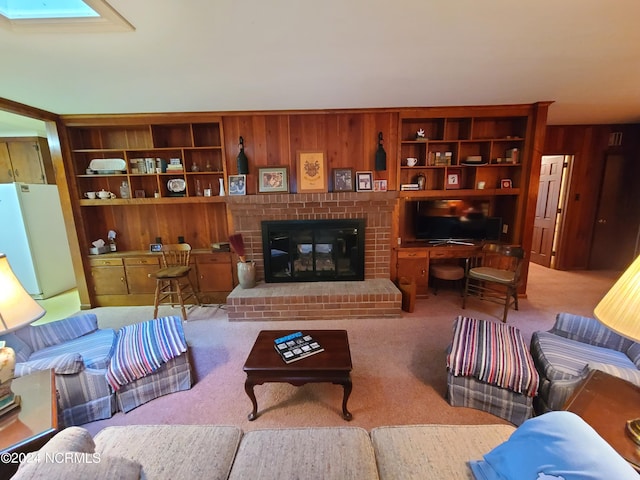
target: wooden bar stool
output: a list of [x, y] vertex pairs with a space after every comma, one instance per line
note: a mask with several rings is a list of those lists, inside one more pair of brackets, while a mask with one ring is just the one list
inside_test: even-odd
[[[170, 303], [172, 307], [179, 302], [181, 308], [183, 321], [187, 321], [187, 315], [184, 301], [192, 297], [195, 299], [195, 304], [201, 305], [194, 288], [189, 277], [191, 269], [190, 262], [191, 245], [184, 243], [180, 244], [170, 244], [162, 246], [162, 268], [149, 276], [156, 278], [156, 284], [154, 304], [154, 312], [153, 317], [157, 318], [158, 310], [160, 303]], [[169, 302], [162, 302], [168, 298]]]

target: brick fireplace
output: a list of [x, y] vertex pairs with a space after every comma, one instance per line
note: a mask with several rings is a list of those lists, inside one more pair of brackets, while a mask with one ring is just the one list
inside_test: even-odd
[[[334, 193], [254, 195], [227, 197], [227, 204], [234, 228], [233, 232], [242, 234], [249, 258], [255, 261], [258, 281], [258, 285], [250, 290], [236, 287], [227, 299], [227, 311], [230, 320], [245, 320], [292, 319], [367, 318], [385, 316], [398, 317], [401, 310], [401, 294], [390, 279], [391, 227], [397, 192], [342, 192]], [[261, 221], [301, 220], [326, 220], [331, 219], [365, 219], [364, 281], [334, 282], [314, 282], [310, 284], [279, 283], [273, 284], [264, 282], [264, 264]]]

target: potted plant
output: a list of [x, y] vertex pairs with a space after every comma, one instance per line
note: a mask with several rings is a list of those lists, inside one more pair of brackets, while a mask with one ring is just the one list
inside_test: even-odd
[[238, 280], [241, 287], [242, 288], [246, 289], [255, 287], [256, 283], [256, 279], [255, 262], [251, 260], [247, 260], [245, 246], [243, 240], [242, 234], [233, 234], [229, 236], [229, 241], [234, 251], [238, 256], [239, 260], [237, 264], [237, 268]]

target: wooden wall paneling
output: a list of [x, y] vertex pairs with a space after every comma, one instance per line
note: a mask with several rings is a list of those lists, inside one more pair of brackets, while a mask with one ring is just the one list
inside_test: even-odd
[[74, 171], [66, 167], [64, 157], [69, 154], [69, 144], [68, 131], [60, 119], [53, 121], [46, 121], [47, 141], [52, 159], [56, 183], [58, 187], [75, 276], [81, 308], [90, 308], [92, 304], [92, 293], [89, 288], [90, 271], [89, 262], [85, 262], [86, 255], [90, 242], [87, 232], [88, 224], [85, 220], [83, 210], [75, 199], [81, 198], [73, 175]]
[[[370, 113], [364, 114], [363, 139], [363, 156], [366, 162], [374, 172], [374, 179], [386, 179], [388, 183], [388, 190], [397, 190], [396, 154], [398, 147], [398, 115], [394, 113], [386, 112], [384, 113]], [[375, 154], [377, 150], [379, 132], [383, 132], [383, 147], [387, 156], [387, 167], [385, 171], [375, 171]]]
[[272, 166], [282, 166], [291, 167], [289, 138], [288, 115], [239, 115], [237, 116], [227, 116], [223, 118], [225, 137], [226, 165], [229, 174], [237, 174], [237, 160], [239, 136], [243, 136], [245, 147], [245, 153], [249, 160], [249, 173], [247, 177], [247, 195], [257, 194], [258, 168]]
[[289, 138], [289, 117], [285, 115], [264, 116], [264, 144], [266, 148], [264, 156], [266, 161], [264, 165], [268, 166], [289, 165], [291, 162], [291, 156]]
[[363, 120], [365, 114], [354, 113], [356, 114], [342, 114], [336, 115], [336, 127], [335, 138], [330, 138], [332, 132], [327, 132], [328, 135], [327, 142], [330, 146], [332, 140], [337, 143], [332, 146], [332, 152], [329, 156], [327, 164], [328, 170], [328, 175], [331, 176], [332, 170], [336, 168], [353, 168], [354, 172], [360, 170], [364, 171], [373, 170], [373, 165], [366, 162], [365, 145], [363, 138], [366, 134], [363, 130], [364, 124]]
[[336, 129], [328, 127], [328, 123], [333, 123], [335, 126], [335, 114], [301, 114], [290, 116], [290, 152], [289, 179], [290, 193], [297, 193], [298, 189], [297, 184], [298, 175], [296, 162], [298, 151], [320, 150], [324, 151], [327, 158], [327, 165], [330, 165], [329, 159], [336, 154], [334, 146], [327, 143], [327, 139], [336, 138], [329, 135], [328, 131], [335, 135]]
[[547, 126], [545, 143], [543, 155], [565, 154], [574, 156], [573, 165], [565, 205], [563, 228], [557, 248], [555, 265], [557, 269], [566, 270], [587, 269], [588, 265], [593, 226], [597, 210], [598, 194], [604, 166], [604, 159], [611, 127], [607, 125], [575, 125], [571, 126]]
[[520, 185], [521, 193], [516, 202], [515, 213], [511, 218], [515, 219], [512, 232], [508, 237], [513, 239], [514, 243], [521, 245], [524, 250], [526, 260], [523, 264], [519, 292], [525, 293], [528, 280], [529, 256], [531, 250], [533, 235], [533, 225], [535, 213], [541, 164], [541, 157], [544, 147], [544, 138], [548, 109], [551, 102], [538, 102], [532, 106], [527, 127], [524, 157], [522, 170], [529, 174], [521, 173]]

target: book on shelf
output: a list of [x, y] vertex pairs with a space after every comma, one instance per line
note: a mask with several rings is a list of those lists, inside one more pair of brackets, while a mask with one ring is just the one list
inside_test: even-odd
[[284, 362], [288, 364], [307, 357], [324, 351], [320, 344], [310, 335], [303, 334], [302, 332], [296, 332], [274, 340], [274, 346]]
[[420, 189], [419, 184], [415, 183], [416, 184], [401, 184], [401, 191], [419, 191]]

